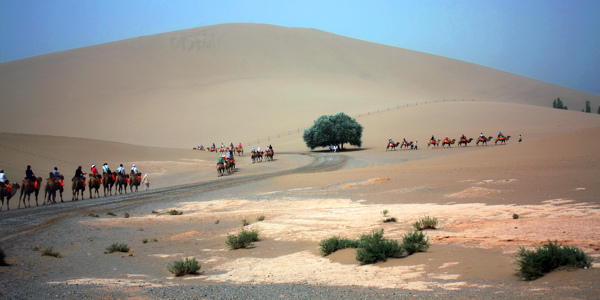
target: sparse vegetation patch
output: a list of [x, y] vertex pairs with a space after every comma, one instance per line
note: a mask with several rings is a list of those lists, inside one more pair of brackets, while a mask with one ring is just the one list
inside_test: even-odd
[[127, 244], [123, 243], [119, 244], [120, 243], [113, 243], [112, 245], [106, 248], [105, 254], [109, 253], [120, 252], [127, 252], [131, 249], [130, 248]]
[[48, 247], [43, 250], [41, 255], [44, 256], [60, 257], [60, 252], [54, 251], [52, 246], [51, 246], [49, 247]]
[[256, 219], [258, 220], [256, 221], [262, 221], [266, 218], [264, 217], [266, 216], [262, 215]]
[[183, 213], [182, 211], [178, 211], [173, 209], [174, 210], [170, 210], [169, 213], [171, 215], [182, 215]]
[[93, 217], [99, 217], [99, 215], [98, 214], [90, 213], [86, 216]]
[[231, 235], [231, 234], [227, 236], [226, 245], [230, 247], [231, 249], [235, 249], [246, 248], [253, 245], [253, 242], [258, 241], [259, 232], [256, 228], [251, 230], [243, 230], [237, 235]]
[[413, 224], [414, 228], [418, 230], [432, 229], [436, 229], [438, 222], [437, 218], [433, 218], [428, 216], [425, 216], [425, 217], [421, 219]]
[[113, 212], [107, 212], [106, 215], [112, 216], [116, 216], [117, 215]]
[[336, 236], [335, 236], [328, 239], [322, 240], [319, 244], [321, 252], [324, 256], [328, 255], [336, 251], [348, 248], [357, 248], [359, 244], [358, 240], [353, 240]]
[[123, 217], [125, 218], [129, 218], [130, 216], [131, 215], [127, 212], [124, 212]]
[[383, 222], [385, 223], [392, 222], [397, 222], [397, 219], [394, 217], [390, 217], [385, 219], [384, 220]]
[[402, 245], [407, 254], [407, 255], [411, 255], [417, 252], [421, 252], [426, 251], [429, 247], [428, 239], [422, 231], [417, 231], [408, 233], [403, 236]]
[[5, 261], [6, 256], [4, 250], [0, 248], [0, 266], [5, 266], [7, 265]]
[[176, 276], [182, 276], [186, 274], [196, 274], [200, 269], [201, 268], [199, 263], [197, 262], [195, 258], [187, 258], [184, 260], [179, 260], [172, 263], [174, 264], [169, 264], [167, 268], [169, 272], [170, 272]]
[[403, 255], [404, 251], [403, 247], [395, 240], [391, 240], [383, 238], [383, 229], [379, 230], [374, 230], [368, 234], [363, 234], [360, 238], [359, 246], [355, 258], [363, 264], [375, 263], [380, 261], [384, 261], [389, 257], [399, 257]]
[[534, 280], [558, 268], [587, 268], [592, 266], [593, 259], [576, 247], [572, 246], [564, 246], [554, 242], [548, 241], [548, 243], [541, 246], [534, 250], [527, 250], [521, 246], [518, 254], [516, 263], [519, 268], [516, 275], [526, 280]]
[[512, 216], [513, 218], [514, 219], [519, 219], [519, 215], [515, 213], [514, 212]]

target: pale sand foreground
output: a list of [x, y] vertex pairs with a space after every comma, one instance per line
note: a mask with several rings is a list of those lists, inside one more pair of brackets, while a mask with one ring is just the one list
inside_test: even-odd
[[[10, 262], [24, 261], [24, 267], [13, 266], [4, 275], [19, 278], [39, 276], [44, 284], [79, 285], [143, 295], [139, 287], [157, 288], [166, 286], [235, 283], [263, 284], [292, 283], [326, 286], [358, 286], [432, 292], [448, 291], [457, 296], [466, 291], [507, 296], [592, 297], [600, 292], [597, 263], [592, 269], [573, 272], [555, 272], [531, 283], [522, 281], [514, 275], [514, 256], [519, 247], [529, 247], [552, 240], [579, 247], [596, 259], [600, 259], [599, 206], [596, 195], [600, 192], [597, 180], [600, 176], [600, 142], [589, 142], [588, 136], [599, 136], [599, 126], [546, 136], [521, 143], [513, 142], [505, 146], [497, 146], [386, 152], [382, 149], [345, 152], [349, 162], [340, 170], [321, 173], [283, 175], [259, 182], [211, 192], [194, 194], [178, 199], [168, 199], [131, 210], [131, 218], [111, 217], [104, 211], [95, 211], [101, 218], [78, 217], [65, 221], [60, 230], [50, 228], [34, 234], [35, 239], [25, 239], [7, 246]], [[336, 235], [353, 238], [371, 230], [383, 228], [387, 238], [399, 239], [411, 228], [411, 224], [427, 214], [440, 220], [438, 229], [426, 231], [432, 245], [427, 252], [372, 265], [361, 266], [354, 258], [354, 250], [343, 250], [326, 257], [319, 255], [318, 241]], [[308, 161], [283, 154], [276, 161], [253, 164], [240, 157], [241, 170], [219, 180], [302, 165]], [[251, 221], [250, 228], [259, 228], [261, 240], [250, 249], [228, 250], [224, 243], [227, 235], [239, 232], [242, 218]], [[165, 268], [169, 263], [185, 257], [195, 257], [202, 264], [202, 275], [173, 278]], [[59, 259], [40, 257], [37, 252], [25, 250], [35, 246], [52, 245], [64, 255]], [[126, 242], [132, 246], [132, 254], [102, 254], [103, 249], [113, 242]], [[382, 223], [384, 209], [399, 220], [395, 223]], [[167, 163], [174, 170], [186, 170], [185, 163]], [[166, 212], [171, 209], [183, 210], [182, 216], [171, 216]], [[82, 264], [97, 266], [93, 270], [77, 268]], [[45, 265], [43, 270], [31, 270], [26, 266]], [[157, 238], [157, 242], [140, 243], [143, 238]], [[164, 178], [179, 176], [177, 171], [169, 171]], [[212, 155], [188, 150], [195, 155]], [[263, 222], [256, 221], [259, 216], [266, 216]], [[519, 219], [513, 219], [513, 213], [519, 214]]]

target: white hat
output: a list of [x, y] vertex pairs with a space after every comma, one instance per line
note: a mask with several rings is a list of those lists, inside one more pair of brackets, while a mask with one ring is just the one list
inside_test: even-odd
[[91, 167], [95, 167], [97, 165], [93, 164], [92, 163]]
[[133, 167], [135, 167], [135, 164], [133, 164]]

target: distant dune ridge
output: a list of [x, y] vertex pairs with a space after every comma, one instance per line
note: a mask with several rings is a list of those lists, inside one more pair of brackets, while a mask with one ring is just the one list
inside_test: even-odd
[[600, 103], [600, 96], [586, 93], [464, 62], [418, 52], [353, 39], [314, 29], [282, 27], [258, 24], [223, 24], [148, 36], [34, 57], [0, 64], [0, 88], [2, 100], [0, 114], [1, 132], [67, 136], [105, 140], [150, 146], [190, 148], [200, 143], [245, 143], [293, 131], [300, 132], [321, 115], [343, 112], [353, 116], [366, 112], [428, 101], [451, 99], [514, 103], [550, 107], [553, 99], [559, 96], [572, 111], [580, 111], [586, 100], [590, 100], [594, 112]]

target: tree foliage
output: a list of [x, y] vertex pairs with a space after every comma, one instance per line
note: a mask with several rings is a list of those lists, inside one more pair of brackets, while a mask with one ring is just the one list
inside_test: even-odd
[[591, 113], [591, 104], [589, 100], [587, 102], [586, 100], [586, 104], [585, 111], [587, 113]]
[[560, 98], [558, 98], [553, 101], [553, 108], [562, 109], [568, 110], [568, 107], [564, 105]]
[[316, 120], [311, 128], [305, 130], [303, 134], [303, 138], [306, 144], [311, 150], [320, 147], [327, 147], [331, 145], [337, 145], [343, 150], [343, 144], [348, 143], [351, 145], [359, 147], [362, 145], [362, 139], [363, 126], [359, 124], [356, 120], [343, 113], [339, 113], [335, 115], [324, 115]]

